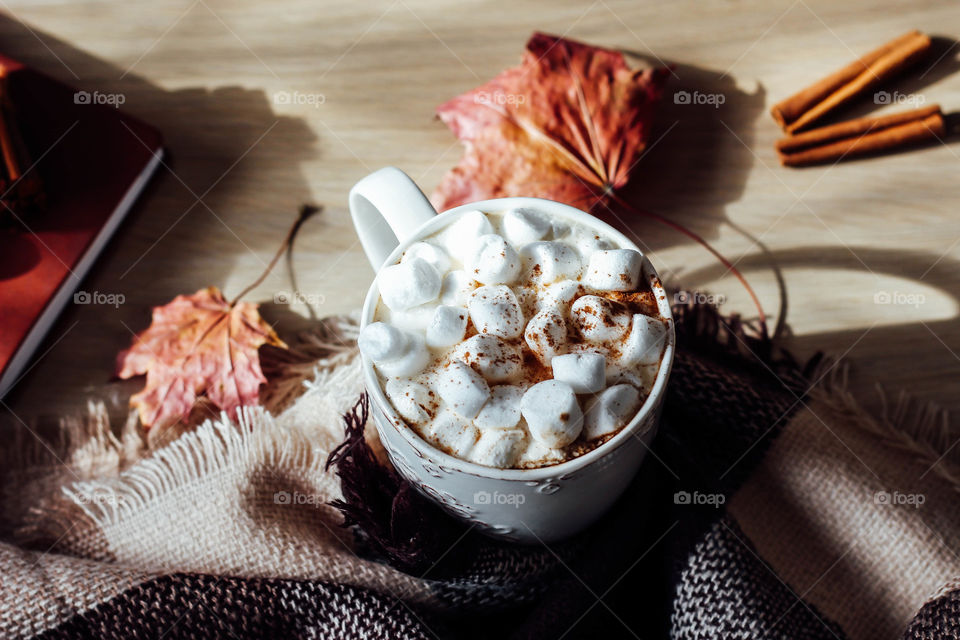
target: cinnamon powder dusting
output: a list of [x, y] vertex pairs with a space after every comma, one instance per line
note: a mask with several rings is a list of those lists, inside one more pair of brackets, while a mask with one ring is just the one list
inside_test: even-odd
[[640, 313], [649, 316], [656, 317], [659, 315], [655, 296], [652, 291], [642, 291], [623, 292], [615, 291], [610, 291], [600, 294], [605, 298], [623, 305], [632, 314]]

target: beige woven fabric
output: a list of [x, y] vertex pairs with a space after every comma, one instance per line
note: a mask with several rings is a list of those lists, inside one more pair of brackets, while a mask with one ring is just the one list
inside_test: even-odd
[[0, 638], [28, 637], [53, 627], [66, 620], [75, 613], [86, 610], [128, 589], [149, 577], [145, 572], [94, 561], [85, 561], [57, 554], [27, 551], [0, 542], [0, 602], [18, 605], [0, 607]]
[[[730, 501], [729, 509], [768, 566], [801, 598], [816, 607], [823, 615], [839, 624], [852, 640], [899, 639], [912, 616], [942, 586], [960, 574], [960, 512], [957, 508], [957, 492], [944, 469], [933, 469], [931, 457], [893, 425], [870, 418], [840, 389], [813, 392], [813, 398], [786, 426], [771, 446], [758, 469]], [[937, 465], [950, 464], [943, 458]]]
[[[66, 425], [72, 441], [61, 447], [38, 447], [21, 438], [4, 452], [7, 463], [1, 471], [5, 492], [0, 507], [5, 521], [16, 523], [15, 540], [25, 547], [49, 551], [32, 553], [7, 546], [0, 548], [0, 576], [10, 567], [18, 571], [50, 571], [32, 582], [51, 592], [36, 595], [34, 608], [0, 616], [0, 637], [5, 629], [25, 630], [30, 619], [46, 628], [98, 601], [102, 594], [121, 591], [142, 576], [183, 572], [250, 577], [310, 578], [369, 588], [416, 602], [428, 597], [426, 582], [355, 555], [353, 536], [338, 526], [343, 517], [327, 503], [340, 496], [338, 478], [323, 468], [330, 451], [343, 440], [342, 418], [363, 392], [359, 361], [352, 347], [316, 364], [299, 397], [276, 418], [260, 407], [245, 409], [235, 423], [225, 419], [208, 421], [164, 446], [148, 452], [129, 427], [123, 437], [113, 437], [103, 407], [93, 407], [89, 418]], [[58, 554], [111, 562], [99, 584], [73, 583], [69, 560]], [[28, 581], [11, 575], [9, 580], [0, 577], [0, 602], [23, 601], [9, 590]], [[72, 595], [57, 592], [59, 588], [81, 590]]]

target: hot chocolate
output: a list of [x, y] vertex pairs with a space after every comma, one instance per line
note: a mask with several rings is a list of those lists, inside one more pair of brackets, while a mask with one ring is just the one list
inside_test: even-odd
[[366, 326], [358, 339], [362, 354], [375, 365], [387, 398], [409, 426], [432, 445], [461, 459], [498, 468], [532, 468], [560, 463], [596, 448], [629, 423], [644, 401], [658, 372], [667, 330], [647, 282], [641, 281], [643, 255], [576, 223], [550, 216], [536, 209], [524, 208], [504, 211], [469, 211], [440, 231], [408, 247], [397, 264], [382, 268], [377, 280], [380, 297], [373, 323]]

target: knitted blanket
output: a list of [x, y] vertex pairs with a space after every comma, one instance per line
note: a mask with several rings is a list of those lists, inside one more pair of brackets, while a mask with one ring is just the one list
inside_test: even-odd
[[329, 319], [295, 351], [276, 356], [263, 406], [243, 411], [234, 423], [224, 417], [146, 440], [133, 421], [111, 426], [102, 406], [91, 405], [84, 417], [60, 420], [55, 438], [42, 437], [36, 424], [16, 424], [4, 433], [0, 479], [0, 638], [211, 638], [215, 637], [404, 638], [951, 638], [960, 638], [960, 514], [957, 498], [960, 463], [942, 414], [900, 399], [879, 416], [868, 416], [844, 387], [845, 367], [829, 361], [804, 368], [774, 353], [769, 341], [707, 308], [690, 303], [677, 308], [678, 348], [662, 425], [647, 460], [626, 494], [601, 521], [574, 539], [551, 545], [523, 546], [495, 541], [448, 517], [389, 468], [366, 413], [354, 342], [357, 326], [348, 318]]

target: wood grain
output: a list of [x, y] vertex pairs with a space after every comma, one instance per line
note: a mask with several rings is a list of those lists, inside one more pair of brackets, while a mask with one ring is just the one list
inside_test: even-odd
[[[533, 29], [565, 35], [674, 64], [673, 90], [723, 95], [722, 106], [666, 103], [660, 115], [657, 142], [640, 167], [644, 203], [705, 235], [747, 273], [772, 315], [777, 316], [783, 282], [792, 336], [787, 342], [801, 359], [821, 350], [854, 360], [855, 388], [866, 392], [877, 382], [956, 409], [960, 346], [957, 293], [960, 289], [959, 144], [937, 145], [906, 154], [802, 170], [779, 168], [773, 145], [781, 133], [768, 113], [771, 104], [912, 27], [944, 38], [960, 33], [960, 17], [953, 2], [835, 1], [648, 2], [603, 0], [593, 3], [390, 0], [359, 2], [164, 0], [155, 3], [104, 2], [36, 3], [8, 0], [13, 16], [0, 17], [2, 51], [83, 89], [123, 93], [126, 109], [163, 130], [171, 157], [82, 288], [125, 295], [120, 308], [73, 306], [64, 314], [41, 351], [42, 356], [6, 402], [19, 418], [76, 412], [89, 396], [105, 398], [118, 418], [135, 383], [110, 383], [114, 355], [148, 322], [150, 307], [212, 283], [231, 296], [256, 277], [279, 243], [302, 201], [323, 204], [327, 211], [303, 229], [295, 255], [296, 277], [321, 316], [357, 309], [372, 275], [351, 227], [345, 201], [349, 187], [371, 170], [390, 164], [404, 168], [429, 192], [459, 156], [459, 146], [433, 115], [433, 107], [515, 63]], [[724, 309], [753, 315], [745, 293], [705, 252], [657, 224], [635, 219], [629, 226], [669, 280], [726, 296]], [[960, 107], [959, 48], [940, 40], [942, 58], [888, 88], [896, 96]], [[287, 332], [302, 324], [303, 305], [268, 305], [264, 313]], [[292, 290], [288, 273], [281, 267], [249, 299], [272, 302], [275, 292]], [[869, 103], [847, 113], [851, 116], [915, 106], [896, 102], [881, 108]]]

